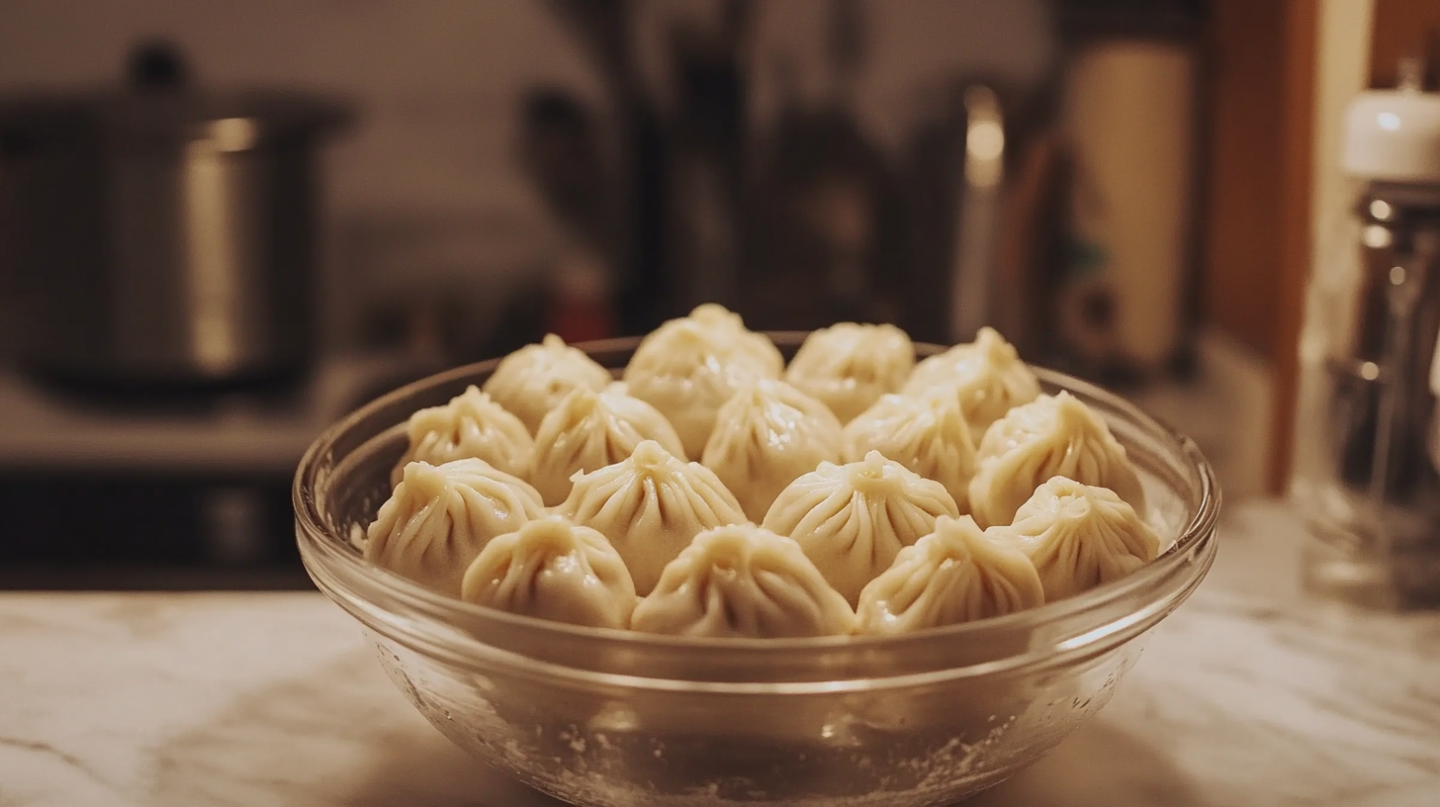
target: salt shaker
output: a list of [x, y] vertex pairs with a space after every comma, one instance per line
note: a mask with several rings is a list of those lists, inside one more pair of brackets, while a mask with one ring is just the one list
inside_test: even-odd
[[1296, 456], [1289, 492], [1311, 535], [1303, 565], [1306, 585], [1313, 591], [1360, 603], [1396, 607], [1440, 604], [1440, 451], [1426, 449], [1437, 432], [1435, 403], [1440, 373], [1435, 354], [1440, 325], [1440, 94], [1422, 87], [1423, 65], [1416, 59], [1402, 63], [1400, 87], [1360, 93], [1347, 108], [1341, 166], [1356, 184], [1357, 201], [1333, 251], [1321, 250], [1312, 273], [1299, 349], [1301, 376], [1296, 428]]

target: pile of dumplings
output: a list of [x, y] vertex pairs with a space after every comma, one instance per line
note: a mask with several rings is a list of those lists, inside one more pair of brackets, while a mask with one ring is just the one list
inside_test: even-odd
[[1125, 450], [1098, 416], [1065, 391], [1050, 397], [1010, 344], [993, 330], [917, 363], [909, 335], [895, 326], [843, 323], [811, 333], [788, 366], [774, 344], [721, 306], [706, 304], [645, 336], [620, 379], [554, 335], [505, 357], [481, 389], [472, 386], [447, 405], [417, 412], [408, 421], [408, 449], [393, 471], [393, 492], [365, 533], [365, 558], [442, 594], [506, 611], [579, 625], [688, 636], [753, 638], [902, 633], [1009, 614], [1073, 595], [1128, 574], [1157, 556], [1161, 541], [1145, 519], [1144, 491]]

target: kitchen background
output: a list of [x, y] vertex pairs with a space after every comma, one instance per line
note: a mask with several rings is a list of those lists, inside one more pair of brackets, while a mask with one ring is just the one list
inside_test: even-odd
[[169, 81], [181, 73], [204, 92], [243, 87], [314, 91], [345, 110], [313, 146], [317, 161], [314, 359], [276, 377], [217, 386], [116, 378], [115, 367], [64, 365], [36, 344], [35, 295], [113, 301], [117, 287], [69, 277], [60, 296], [17, 256], [29, 230], [12, 207], [0, 230], [0, 476], [0, 587], [283, 587], [305, 585], [291, 537], [288, 485], [297, 457], [323, 427], [372, 395], [445, 366], [499, 355], [552, 329], [571, 339], [640, 332], [704, 299], [722, 300], [760, 328], [805, 328], [844, 318], [896, 320], [927, 341], [960, 342], [982, 324], [998, 325], [1030, 358], [1116, 385], [1200, 440], [1233, 498], [1279, 492], [1286, 479], [1296, 371], [1293, 355], [1312, 213], [1320, 221], [1351, 203], [1331, 156], [1344, 102], [1369, 81], [1371, 16], [1413, 13], [1422, 3], [1317, 2], [1307, 16], [1280, 2], [985, 0], [656, 0], [606, 4], [561, 0], [263, 0], [242, 4], [169, 0], [0, 0], [0, 97], [52, 95]]

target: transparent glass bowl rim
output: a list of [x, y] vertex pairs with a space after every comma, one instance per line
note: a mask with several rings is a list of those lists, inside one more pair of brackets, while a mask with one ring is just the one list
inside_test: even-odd
[[[638, 650], [686, 647], [783, 654], [817, 653], [838, 648], [901, 653], [906, 645], [922, 642], [964, 642], [967, 638], [1009, 630], [1020, 631], [1108, 610], [1129, 599], [1138, 602], [1133, 614], [1064, 642], [1057, 650], [1084, 651], [1084, 645], [1123, 633], [1122, 641], [1159, 621], [1193, 591], [1213, 561], [1215, 531], [1222, 496], [1212, 468], [1194, 442], [1117, 395], [1088, 382], [1045, 368], [1031, 366], [1043, 384], [1078, 392], [1105, 403], [1141, 429], [1163, 439], [1195, 474], [1200, 493], [1192, 516], [1173, 543], [1160, 556], [1125, 577], [1077, 595], [1014, 614], [898, 635], [851, 635], [780, 639], [713, 638], [674, 636], [571, 625], [507, 612], [447, 597], [368, 562], [352, 546], [348, 537], [328, 529], [321, 510], [324, 462], [341, 438], [376, 413], [430, 388], [488, 376], [501, 359], [492, 359], [443, 371], [400, 387], [358, 408], [329, 427], [312, 443], [299, 462], [292, 491], [301, 556], [320, 589], [359, 619], [355, 611], [337, 598], [337, 592], [376, 607], [374, 600], [350, 582], [357, 581], [415, 614], [444, 625], [490, 622], [527, 631], [537, 643], [549, 637], [627, 645]], [[451, 658], [494, 655], [497, 647], [453, 631], [446, 636]], [[626, 337], [571, 345], [591, 354], [633, 350], [640, 337]], [[767, 332], [777, 345], [795, 347], [804, 339], [806, 332]], [[944, 346], [916, 343], [917, 354], [922, 357], [946, 350]], [[404, 425], [403, 420], [369, 439], [377, 440]]]

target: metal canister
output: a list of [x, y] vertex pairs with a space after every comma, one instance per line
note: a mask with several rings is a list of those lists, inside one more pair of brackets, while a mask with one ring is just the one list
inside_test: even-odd
[[19, 358], [27, 368], [48, 377], [91, 385], [145, 389], [247, 384], [301, 377], [312, 361], [316, 341], [313, 290], [316, 209], [315, 160], [319, 137], [347, 121], [352, 113], [341, 103], [316, 95], [268, 91], [206, 92], [190, 86], [175, 55], [153, 47], [135, 54], [130, 84], [125, 89], [64, 94], [42, 93], [0, 100], [0, 213], [6, 223], [4, 250], [21, 295]]

